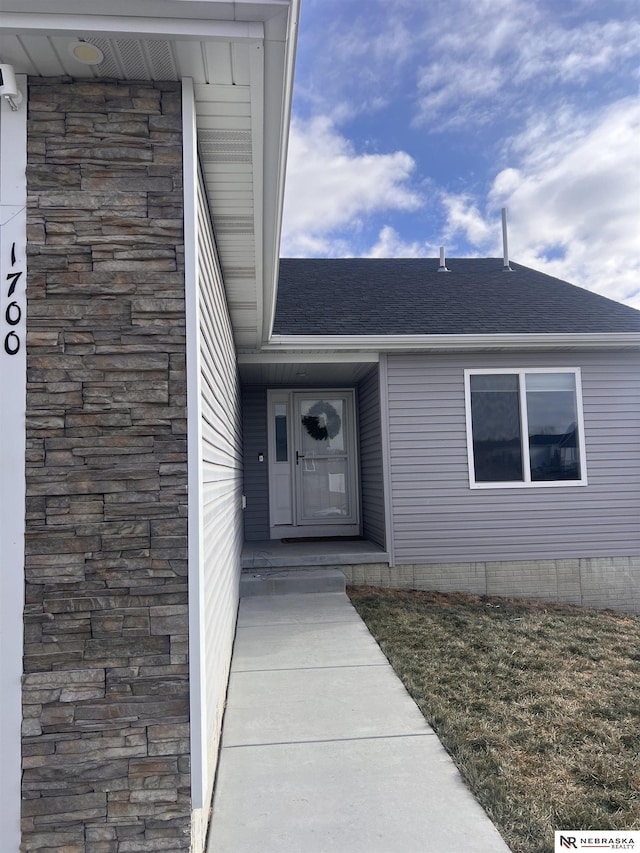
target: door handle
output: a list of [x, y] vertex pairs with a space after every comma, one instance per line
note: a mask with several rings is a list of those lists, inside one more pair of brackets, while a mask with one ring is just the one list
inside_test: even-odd
[[297, 450], [296, 452], [296, 465], [298, 465], [300, 459], [304, 459], [305, 457], [305, 455], [304, 454], [300, 454]]

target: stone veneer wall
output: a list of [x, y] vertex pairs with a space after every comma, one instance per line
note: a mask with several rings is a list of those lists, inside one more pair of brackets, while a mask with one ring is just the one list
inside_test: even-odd
[[28, 155], [28, 329], [26, 590], [23, 707], [23, 850], [110, 853], [189, 850], [190, 813], [187, 579], [187, 476], [181, 105], [180, 84], [30, 78], [29, 84]]

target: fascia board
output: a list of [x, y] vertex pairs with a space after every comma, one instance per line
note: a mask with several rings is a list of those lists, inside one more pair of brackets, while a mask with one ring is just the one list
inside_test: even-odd
[[[235, 20], [261, 20], [268, 21], [279, 15], [282, 11], [287, 9], [291, 4], [291, 0], [234, 0], [234, 16]], [[180, 2], [185, 2], [185, 0], [177, 0]]]
[[[288, 5], [291, 0], [153, 0], [153, 16], [160, 18], [168, 16], [184, 18], [249, 21], [265, 21], [279, 12], [280, 7]], [[3, 0], [2, 7], [3, 11], [16, 11], [34, 14], [50, 11], [51, 0]], [[109, 0], [109, 7], [112, 15], [144, 15], [149, 4], [149, 0]], [[88, 0], [55, 0], [58, 13], [83, 15], [87, 13]]]
[[463, 335], [309, 335], [273, 335], [263, 348], [263, 352], [283, 351], [328, 350], [347, 351], [351, 350], [400, 351], [420, 351], [475, 350], [498, 349], [512, 350], [519, 349], [535, 349], [616, 348], [640, 348], [640, 333], [633, 333], [511, 334]]
[[103, 36], [143, 36], [148, 38], [209, 40], [260, 41], [264, 38], [264, 23], [254, 21], [250, 22], [198, 19], [166, 18], [150, 18], [138, 16], [82, 15], [67, 15], [63, 14], [3, 12], [0, 31], [14, 34], [50, 34], [76, 36], [80, 34], [94, 33]]
[[[286, 39], [283, 45], [279, 45], [277, 35], [269, 39], [265, 38], [266, 70], [270, 82], [275, 74], [279, 75], [279, 100], [276, 111], [271, 109], [271, 104], [266, 104], [265, 115], [265, 155], [275, 157], [278, 166], [271, 172], [265, 169], [265, 225], [262, 326], [258, 331], [258, 346], [269, 341], [275, 317], [279, 263], [279, 258], [289, 134], [292, 106], [295, 62], [300, 11], [300, 0], [290, 0]], [[270, 60], [275, 54], [279, 58], [275, 66]], [[267, 123], [273, 116], [273, 123], [270, 127]], [[265, 86], [265, 96], [270, 93]]]
[[267, 89], [265, 77], [269, 45], [264, 41], [260, 50], [253, 50], [250, 55], [250, 70], [251, 130], [252, 134], [253, 202], [255, 265], [255, 296], [257, 313], [255, 330], [257, 347], [260, 343], [264, 311], [265, 289], [264, 285], [265, 225], [265, 145], [265, 118], [268, 110]]

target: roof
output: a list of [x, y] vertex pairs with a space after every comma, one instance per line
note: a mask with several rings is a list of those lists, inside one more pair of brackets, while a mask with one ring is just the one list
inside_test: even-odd
[[640, 332], [640, 311], [522, 265], [511, 262], [512, 272], [503, 271], [503, 258], [447, 259], [448, 272], [438, 272], [439, 260], [431, 258], [409, 259], [281, 259], [274, 335], [455, 335], [563, 333], [609, 333]]

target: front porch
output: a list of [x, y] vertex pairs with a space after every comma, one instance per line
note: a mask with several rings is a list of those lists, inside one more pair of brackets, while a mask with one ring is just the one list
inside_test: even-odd
[[319, 566], [347, 566], [367, 564], [384, 564], [388, 566], [389, 558], [388, 552], [374, 542], [363, 538], [332, 538], [307, 540], [299, 539], [291, 541], [268, 540], [245, 541], [242, 553], [242, 571], [288, 568], [305, 568]]
[[243, 569], [274, 567], [379, 564], [388, 566], [382, 418], [380, 375], [377, 357], [357, 355], [358, 360], [345, 353], [311, 362], [304, 354], [291, 355], [286, 363], [271, 355], [260, 355], [260, 361], [239, 359], [242, 394], [243, 472], [245, 550], [243, 556]]
[[322, 538], [245, 541], [242, 554], [242, 571], [240, 581], [240, 598], [258, 595], [344, 592], [347, 583], [362, 583], [370, 577], [382, 582], [383, 576], [390, 582], [388, 553], [377, 544], [361, 537], [327, 537]]

